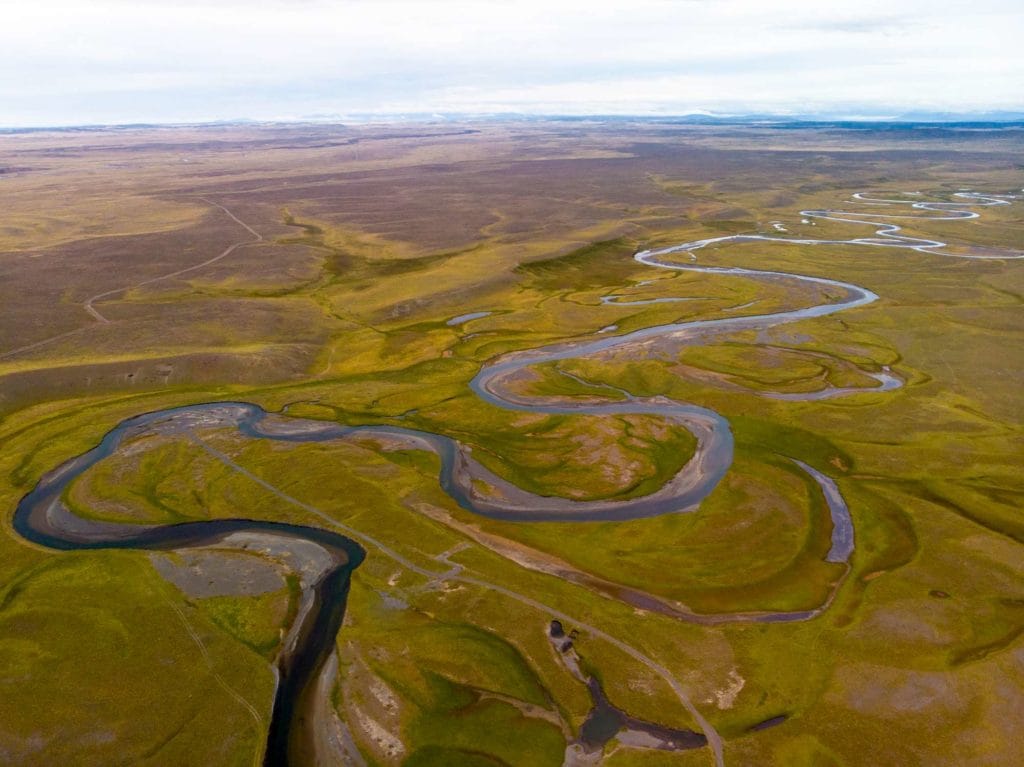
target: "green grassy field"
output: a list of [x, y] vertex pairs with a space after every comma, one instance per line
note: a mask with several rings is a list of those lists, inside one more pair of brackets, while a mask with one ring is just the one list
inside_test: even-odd
[[[123, 171], [116, 189], [96, 163], [130, 154], [134, 138], [100, 135], [87, 153], [70, 136], [0, 137], [0, 158], [30, 170], [6, 180], [17, 203], [0, 233], [0, 255], [11, 279], [0, 281], [0, 500], [7, 511], [0, 547], [0, 761], [9, 764], [256, 764], [261, 757], [274, 689], [271, 665], [302, 601], [296, 575], [268, 553], [251, 556], [281, 574], [269, 590], [197, 595], [167, 582], [144, 551], [55, 552], [25, 542], [10, 526], [14, 507], [44, 473], [89, 448], [124, 417], [177, 405], [239, 399], [294, 416], [348, 424], [393, 424], [452, 436], [488, 469], [535, 494], [583, 500], [638, 497], [663, 486], [695, 453], [693, 435], [654, 416], [545, 415], [504, 410], [480, 401], [467, 386], [483, 364], [502, 354], [669, 323], [774, 312], [821, 302], [829, 289], [729, 275], [659, 270], [631, 260], [636, 250], [733, 233], [771, 233], [778, 220], [795, 236], [858, 237], [868, 229], [831, 222], [800, 224], [801, 208], [844, 207], [853, 191], [919, 188], [940, 198], [963, 186], [996, 193], [1021, 186], [1008, 161], [1020, 151], [1020, 136], [950, 135], [920, 138], [807, 130], [773, 134], [777, 149], [749, 153], [730, 131], [566, 128], [508, 124], [470, 136], [390, 139], [324, 151], [299, 128], [284, 128], [256, 155], [209, 151], [200, 169], [171, 175], [158, 162], [171, 150], [139, 149], [154, 162]], [[517, 395], [603, 400], [663, 396], [713, 409], [728, 419], [737, 445], [732, 469], [696, 512], [624, 522], [526, 524], [488, 520], [463, 510], [438, 488], [438, 458], [359, 437], [313, 445], [245, 439], [227, 428], [131, 440], [72, 484], [64, 500], [82, 518], [148, 524], [240, 517], [329, 527], [325, 517], [378, 542], [353, 576], [330, 706], [368, 765], [560, 765], [592, 705], [586, 689], [554, 652], [545, 632], [558, 614], [613, 703], [638, 718], [689, 729], [698, 725], [663, 676], [615, 642], [667, 669], [722, 738], [729, 765], [1011, 764], [1024, 752], [1015, 714], [1024, 704], [1019, 656], [1024, 623], [1019, 314], [1024, 277], [1022, 261], [961, 259], [866, 247], [733, 244], [703, 248], [698, 263], [786, 271], [854, 282], [879, 294], [879, 302], [838, 314], [759, 330], [686, 337], [537, 367], [511, 385]], [[1024, 249], [1024, 202], [967, 221], [914, 223], [906, 231], [964, 246]], [[807, 622], [698, 624], [634, 606], [558, 569], [639, 591], [701, 616], [828, 609]], [[835, 479], [850, 508], [857, 543], [849, 566], [824, 562], [833, 528], [819, 487], [788, 459], [799, 459]], [[610, 767], [711, 764], [710, 749], [674, 752], [632, 747], [612, 739], [600, 757]], [[196, 195], [222, 203], [265, 238], [204, 269], [139, 285], [205, 260], [250, 235]], [[763, 394], [814, 392], [831, 386], [866, 391], [820, 402], [770, 399]], [[869, 391], [885, 365], [905, 382], [891, 393]], [[82, 307], [93, 295], [124, 287], [95, 304], [111, 322], [97, 323]], [[214, 547], [208, 555], [230, 574], [239, 553]], [[67, 161], [45, 165], [46, 151], [66, 144]], [[783, 714], [784, 724], [756, 732], [750, 727]], [[448, 320], [475, 311], [490, 315], [453, 326]], [[203, 138], [182, 128], [179, 149]]]

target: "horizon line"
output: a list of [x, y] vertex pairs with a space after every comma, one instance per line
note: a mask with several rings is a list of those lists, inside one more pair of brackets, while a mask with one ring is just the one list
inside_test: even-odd
[[692, 124], [746, 125], [779, 123], [794, 124], [832, 123], [855, 124], [931, 124], [935, 125], [972, 124], [1024, 125], [1024, 106], [1019, 110], [1001, 109], [997, 110], [941, 111], [912, 110], [904, 113], [852, 114], [840, 112], [828, 113], [755, 112], [743, 113], [716, 113], [705, 111], [670, 113], [562, 113], [558, 112], [476, 111], [356, 112], [261, 118], [244, 117], [185, 120], [136, 120], [120, 122], [40, 123], [0, 124], [0, 132], [5, 133], [56, 130], [87, 130], [264, 125], [366, 125], [405, 122], [425, 123], [429, 122], [564, 121], [610, 121], [685, 122]]

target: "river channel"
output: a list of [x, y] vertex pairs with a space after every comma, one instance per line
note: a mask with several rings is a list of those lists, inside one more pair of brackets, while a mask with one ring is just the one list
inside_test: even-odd
[[[311, 737], [301, 724], [310, 721], [311, 692], [333, 649], [342, 621], [351, 576], [367, 554], [354, 539], [322, 528], [245, 519], [245, 509], [239, 509], [239, 518], [154, 526], [119, 524], [81, 518], [71, 513], [61, 498], [73, 481], [98, 462], [114, 454], [123, 443], [149, 434], [188, 435], [198, 429], [233, 428], [247, 438], [294, 442], [321, 442], [376, 435], [436, 453], [442, 461], [438, 483], [459, 506], [481, 516], [517, 522], [623, 520], [694, 511], [728, 471], [733, 460], [733, 439], [727, 420], [710, 409], [661, 397], [640, 398], [623, 391], [624, 399], [601, 401], [529, 396], [515, 393], [506, 385], [520, 372], [534, 365], [583, 357], [661, 337], [697, 339], [725, 332], [766, 328], [865, 306], [879, 297], [867, 288], [822, 277], [742, 268], [706, 266], [672, 260], [680, 254], [691, 255], [711, 244], [780, 242], [813, 245], [853, 245], [909, 249], [941, 255], [958, 256], [944, 251], [945, 243], [903, 236], [891, 216], [802, 210], [805, 217], [879, 226], [873, 237], [850, 240], [806, 240], [747, 235], [713, 238], [635, 254], [636, 261], [649, 266], [828, 289], [829, 300], [810, 306], [767, 314], [734, 316], [649, 327], [622, 335], [595, 336], [501, 356], [485, 364], [468, 385], [486, 402], [508, 410], [548, 414], [642, 414], [660, 416], [692, 432], [698, 443], [693, 457], [661, 489], [641, 498], [587, 502], [534, 495], [493, 474], [472, 457], [471, 449], [447, 436], [395, 426], [346, 426], [267, 412], [255, 404], [240, 402], [203, 403], [143, 414], [124, 420], [105, 435], [97, 446], [53, 469], [17, 504], [13, 528], [27, 540], [58, 550], [110, 548], [164, 550], [231, 544], [254, 534], [284, 542], [307, 541], [326, 551], [332, 564], [307, 585], [306, 602], [276, 663], [277, 685], [265, 753], [265, 765], [299, 763], [296, 754], [304, 753]], [[851, 515], [834, 480], [809, 465], [793, 459], [818, 485], [831, 513], [833, 532], [827, 561], [847, 563], [856, 545]], [[963, 193], [963, 202], [921, 202], [856, 198], [864, 204], [909, 205], [947, 219], [976, 217], [967, 207], [1009, 204], [1012, 197]], [[745, 617], [765, 621], [804, 620], [821, 610], [792, 613], [767, 613]], [[874, 376], [882, 392], [902, 385], [888, 370]], [[965, 255], [969, 258], [1018, 258], [1015, 254]], [[501, 492], [483, 495], [476, 488], [482, 482]], [[811, 393], [778, 397], [816, 399], [826, 395]], [[480, 313], [455, 318], [464, 321], [485, 315]], [[832, 391], [834, 397], [863, 390]], [[615, 305], [619, 296], [609, 296], [605, 303]]]

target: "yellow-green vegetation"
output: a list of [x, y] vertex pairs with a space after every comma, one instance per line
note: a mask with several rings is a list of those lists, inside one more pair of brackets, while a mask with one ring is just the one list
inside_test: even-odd
[[[0, 597], [1, 653], [4, 659], [3, 701], [6, 762], [27, 764], [96, 763], [185, 764], [197, 752], [217, 764], [249, 765], [261, 751], [273, 683], [264, 660], [217, 629], [200, 611], [180, 603], [180, 596], [151, 569], [144, 554], [122, 552], [97, 554], [72, 554], [45, 560], [10, 579]], [[126, 680], [131, 680], [131, 692], [126, 692]]]
[[[515, 646], [499, 635], [473, 625], [436, 619], [404, 607], [352, 605], [351, 625], [363, 625], [358, 639], [342, 641], [343, 657], [350, 665], [343, 673], [336, 707], [352, 728], [372, 731], [374, 722], [386, 728], [401, 741], [417, 745], [406, 753], [412, 763], [436, 764], [442, 753], [448, 759], [460, 759], [465, 752], [491, 757], [501, 763], [559, 764], [565, 746], [558, 700], [544, 685], [540, 669], [534, 670]], [[548, 668], [547, 672], [559, 684], [572, 684], [570, 679]], [[357, 593], [352, 600], [368, 598]]]
[[208, 597], [198, 601], [198, 605], [214, 623], [244, 644], [268, 658], [272, 658], [284, 633], [290, 626], [295, 613], [294, 607], [299, 598], [299, 585], [295, 576], [289, 576], [287, 591], [283, 593], [272, 592], [254, 595]]
[[[272, 137], [252, 154], [204, 149], [202, 169], [165, 170], [169, 149], [143, 148], [154, 162], [120, 170], [116, 187], [97, 162], [114, 161], [131, 147], [98, 133], [89, 152], [52, 165], [39, 160], [76, 136], [0, 137], [0, 158], [29, 171], [4, 179], [12, 220], [0, 233], [6, 277], [0, 289], [0, 502], [8, 510], [0, 547], [0, 761], [11, 764], [258, 764], [275, 687], [271, 668], [302, 601], [298, 575], [263, 551], [244, 554], [281, 573], [267, 588], [192, 590], [172, 584], [144, 551], [57, 552], [27, 543], [10, 525], [14, 506], [44, 473], [88, 449], [125, 417], [184, 404], [234, 399], [321, 422], [404, 426], [454, 437], [485, 467], [531, 493], [580, 500], [637, 498], [660, 487], [693, 457], [697, 442], [684, 428], [651, 415], [553, 415], [505, 410], [483, 402], [467, 386], [482, 365], [504, 354], [672, 323], [777, 312], [837, 299], [837, 289], [785, 280], [655, 269], [632, 260], [634, 251], [740, 232], [830, 238], [870, 237], [869, 227], [830, 221], [801, 222], [800, 209], [843, 208], [852, 192], [918, 188], [940, 200], [962, 187], [995, 192], [1019, 189], [1019, 135], [949, 132], [912, 138], [879, 132], [757, 131], [775, 150], [752, 153], [742, 131], [704, 129], [484, 125], [481, 135], [411, 139], [390, 128], [233, 129], [241, 142]], [[682, 335], [535, 367], [506, 384], [515, 397], [606, 402], [660, 395], [722, 413], [736, 442], [732, 467], [698, 511], [623, 522], [499, 523], [462, 510], [438, 486], [438, 456], [363, 434], [320, 444], [254, 440], [225, 427], [132, 438], [73, 482], [63, 500], [81, 518], [152, 525], [238, 517], [324, 527], [353, 537], [368, 551], [352, 582], [329, 705], [369, 765], [560, 765], [592, 702], [545, 635], [556, 614], [615, 705], [653, 723], [698, 728], [659, 668], [665, 669], [722, 737], [728, 765], [855, 765], [894, 764], [1002, 764], [1024, 752], [1014, 713], [1024, 705], [1018, 656], [1024, 629], [1019, 326], [1024, 261], [958, 259], [901, 249], [732, 242], [696, 251], [698, 265], [766, 269], [845, 280], [877, 292], [880, 301], [839, 314], [754, 330]], [[1017, 202], [968, 221], [907, 223], [906, 233], [951, 241], [951, 250], [1022, 249], [1024, 204]], [[820, 487], [789, 459], [799, 459], [835, 479], [852, 515], [856, 545], [849, 565], [825, 562], [833, 529]], [[603, 764], [618, 767], [711, 764], [709, 749], [666, 753], [611, 741]], [[723, 623], [701, 625], [631, 603], [614, 589], [623, 587]], [[253, 236], [198, 194], [224, 206], [263, 236], [206, 267], [178, 274]], [[811, 620], [771, 623], [742, 620], [752, 614], [816, 610], [829, 607]], [[238, 553], [211, 549], [218, 576], [242, 571]], [[865, 390], [830, 400], [771, 399], [835, 388]], [[871, 392], [886, 367], [904, 386]], [[175, 131], [181, 148], [203, 141], [203, 131]], [[189, 568], [186, 552], [155, 555]], [[337, 131], [356, 142], [319, 146]], [[750, 729], [780, 715], [784, 724]]]
[[823, 602], [830, 578], [838, 577], [842, 568], [821, 562], [830, 545], [828, 513], [813, 483], [797, 469], [780, 461], [756, 461], [739, 454], [734, 464], [736, 468], [701, 506], [701, 514], [668, 515], [645, 520], [574, 525], [570, 523], [542, 523], [527, 525], [488, 523], [485, 528], [571, 561], [583, 569], [613, 581], [682, 602], [694, 610], [705, 613], [807, 609]]
[[151, 437], [142, 439], [114, 459], [101, 462], [75, 483], [66, 495], [66, 502], [79, 516], [117, 522], [171, 523], [194, 519], [208, 518], [216, 505], [221, 505], [226, 501], [219, 485], [234, 478], [231, 471], [195, 445], [178, 439]]

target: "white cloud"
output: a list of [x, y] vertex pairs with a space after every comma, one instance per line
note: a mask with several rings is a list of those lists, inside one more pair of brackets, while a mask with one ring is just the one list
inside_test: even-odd
[[646, 0], [597, 2], [519, 0], [514, 2], [412, 2], [408, 0], [275, 0], [251, 1], [7, 0], [0, 32], [0, 124], [212, 119], [241, 116], [266, 117], [313, 112], [470, 110], [680, 112], [707, 109], [795, 111], [812, 104], [823, 109], [951, 109], [1024, 108], [1024, 55], [1018, 42], [1024, 29], [1024, 9], [1017, 1], [977, 0], [971, 3], [907, 0], [896, 7], [889, 1], [861, 0], [844, 10], [807, 2]]

